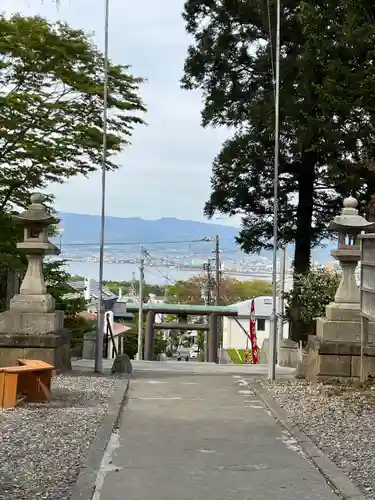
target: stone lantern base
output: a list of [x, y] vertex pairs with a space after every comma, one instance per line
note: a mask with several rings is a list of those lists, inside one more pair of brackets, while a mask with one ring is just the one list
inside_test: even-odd
[[[331, 303], [326, 308], [326, 313], [325, 317], [317, 318], [316, 325], [316, 337], [323, 342], [334, 342], [338, 341], [343, 342], [360, 342], [361, 323], [360, 314], [360, 308], [359, 304], [341, 303]], [[369, 323], [369, 341], [370, 343], [375, 341], [375, 323]]]
[[[308, 346], [308, 351], [302, 366], [299, 367], [299, 375], [304, 375], [312, 381], [323, 380], [331, 378], [360, 378], [361, 326], [359, 304], [330, 303], [326, 308], [326, 317], [317, 318], [316, 325], [316, 335], [309, 337]], [[375, 323], [369, 323], [369, 340], [370, 346], [366, 352], [365, 370], [367, 374], [375, 377]]]
[[5, 312], [0, 315], [0, 366], [11, 366], [17, 364], [17, 359], [21, 358], [42, 360], [55, 366], [56, 370], [67, 370], [71, 368], [70, 357], [70, 332], [63, 329], [64, 314], [62, 311], [44, 312], [27, 312], [11, 310]]
[[55, 311], [47, 313], [37, 312], [16, 312], [13, 310], [7, 311], [1, 314], [0, 320], [2, 324], [0, 327], [0, 331], [11, 334], [40, 335], [49, 334], [52, 332], [58, 332], [63, 329], [64, 319], [64, 315], [63, 311]]
[[0, 333], [0, 367], [17, 365], [17, 359], [23, 358], [30, 359], [41, 360], [51, 364], [59, 371], [71, 370], [70, 353], [70, 332], [66, 330], [57, 333], [53, 333], [41, 335], [31, 334], [33, 335]]
[[[299, 367], [299, 376], [303, 376], [312, 381], [317, 381], [335, 379], [360, 378], [361, 360], [361, 347], [359, 342], [344, 342], [340, 341], [334, 342], [322, 342], [315, 336], [310, 336], [308, 342], [308, 352], [303, 364], [303, 367]], [[375, 378], [375, 344], [364, 348], [364, 368], [365, 380], [370, 376]]]

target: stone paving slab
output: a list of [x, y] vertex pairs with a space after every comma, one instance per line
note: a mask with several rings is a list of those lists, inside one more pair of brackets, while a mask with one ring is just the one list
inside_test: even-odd
[[144, 500], [148, 498], [155, 500], [272, 500], [334, 500], [338, 499], [317, 469], [312, 465], [287, 431], [279, 425], [268, 408], [255, 394], [238, 375], [224, 375], [138, 372], [134, 374], [129, 393], [129, 402], [123, 413], [118, 433], [113, 435], [101, 467], [93, 500]]

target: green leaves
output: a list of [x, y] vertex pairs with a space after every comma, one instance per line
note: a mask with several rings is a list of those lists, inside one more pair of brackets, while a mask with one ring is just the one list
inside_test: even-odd
[[[69, 178], [78, 174], [87, 175], [101, 166], [102, 154], [104, 57], [84, 31], [71, 29], [66, 23], [60, 22], [53, 24], [39, 17], [24, 18], [18, 14], [10, 18], [0, 17], [0, 116], [2, 133], [0, 139], [0, 206], [3, 211], [11, 205], [24, 206], [31, 190], [44, 189], [50, 182], [64, 182]], [[138, 114], [144, 112], [145, 108], [139, 95], [139, 86], [144, 80], [131, 76], [128, 66], [113, 65], [110, 61], [108, 84], [108, 153], [107, 168], [111, 170], [119, 167], [112, 157], [129, 144], [129, 139], [136, 125], [144, 123]]]
[[[228, 277], [223, 277], [220, 283], [220, 297], [221, 303], [227, 305], [256, 296], [267, 295], [271, 293], [271, 285], [267, 282], [259, 280], [249, 281], [241, 281]], [[205, 278], [201, 277], [194, 277], [184, 281], [182, 280], [176, 282], [176, 284], [168, 287], [168, 301], [185, 304], [203, 304], [202, 292], [205, 282]], [[212, 281], [211, 286], [213, 290], [214, 283]]]
[[[314, 2], [307, 0], [286, 0], [282, 5], [281, 21], [280, 152], [279, 243], [296, 242], [295, 266], [300, 273], [309, 268], [310, 249], [328, 235], [325, 228], [337, 210], [342, 196], [354, 193], [366, 205], [375, 189], [375, 179], [373, 174], [375, 106], [373, 60], [375, 35], [374, 8], [368, 0], [356, 2], [345, 0]], [[267, 2], [256, 0], [186, 0], [183, 14], [188, 32], [193, 38], [185, 63], [182, 87], [186, 89], [199, 89], [203, 94], [202, 126], [227, 126], [234, 132], [213, 161], [212, 192], [204, 211], [210, 218], [216, 212], [243, 216], [243, 226], [238, 241], [246, 252], [257, 252], [269, 248], [273, 230], [274, 120], [273, 60], [275, 51], [276, 1], [271, 1], [268, 13]]]
[[66, 271], [65, 267], [66, 261], [62, 260], [54, 260], [56, 261], [45, 262], [43, 265], [43, 270], [45, 281], [47, 285], [47, 292], [53, 296], [56, 302], [56, 309], [64, 311], [65, 315], [69, 317], [74, 317], [86, 308], [86, 302], [84, 298], [75, 292], [68, 284], [72, 276]]
[[294, 340], [306, 340], [308, 335], [315, 335], [316, 319], [325, 316], [325, 307], [331, 302], [333, 302], [341, 277], [338, 272], [332, 272], [324, 268], [314, 268], [308, 273], [303, 275], [297, 274], [294, 278], [295, 285], [293, 291], [284, 295], [287, 302], [286, 311], [291, 321], [297, 321], [293, 314], [294, 307], [298, 307], [298, 315], [297, 322], [299, 338]]

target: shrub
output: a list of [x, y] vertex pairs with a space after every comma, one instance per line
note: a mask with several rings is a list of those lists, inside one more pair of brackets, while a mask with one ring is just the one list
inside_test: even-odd
[[89, 320], [81, 316], [77, 315], [75, 316], [65, 316], [64, 321], [64, 328], [70, 330], [71, 334], [71, 349], [79, 349], [82, 347], [84, 334], [96, 330], [96, 320]]
[[293, 290], [285, 295], [287, 303], [286, 312], [294, 327], [293, 330], [299, 334], [293, 337], [293, 340], [306, 340], [308, 335], [315, 334], [316, 322], [316, 318], [320, 317], [325, 315], [325, 307], [333, 300], [341, 278], [340, 273], [336, 271], [331, 271], [325, 268], [315, 268], [304, 274], [297, 274], [294, 278], [294, 285]]

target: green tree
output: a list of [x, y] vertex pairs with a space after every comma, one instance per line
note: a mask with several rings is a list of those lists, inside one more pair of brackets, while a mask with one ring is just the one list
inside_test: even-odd
[[74, 317], [86, 308], [86, 302], [84, 298], [77, 295], [76, 291], [69, 286], [67, 282], [71, 281], [71, 275], [65, 270], [66, 261], [62, 260], [53, 260], [55, 261], [45, 262], [43, 266], [43, 271], [48, 293], [54, 297], [56, 304], [56, 309], [64, 311], [66, 316]]
[[[61, 183], [78, 174], [87, 175], [101, 166], [102, 157], [103, 109], [103, 76], [104, 58], [89, 36], [82, 31], [73, 29], [63, 22], [51, 23], [39, 17], [24, 17], [17, 15], [8, 18], [3, 15], [0, 19], [0, 116], [2, 133], [0, 139], [1, 174], [0, 179], [0, 210], [4, 211], [12, 206], [24, 206], [28, 203], [30, 191], [45, 189], [51, 181]], [[109, 116], [108, 121], [108, 152], [107, 169], [113, 170], [119, 167], [111, 158], [129, 144], [129, 139], [135, 125], [143, 123], [137, 112], [146, 111], [138, 93], [142, 79], [133, 77], [129, 72], [129, 67], [117, 65], [109, 62], [108, 97]]]
[[[25, 264], [24, 258], [18, 255], [15, 243], [21, 239], [20, 229], [12, 222], [11, 214], [28, 205], [31, 192], [44, 189], [52, 182], [61, 183], [78, 174], [87, 175], [101, 166], [102, 156], [103, 71], [104, 57], [89, 37], [82, 31], [73, 29], [61, 22], [53, 24], [39, 17], [26, 18], [19, 15], [8, 17], [1, 15], [0, 20], [0, 117], [1, 125], [0, 148], [0, 230], [1, 234], [0, 251], [0, 267], [4, 268], [17, 266], [22, 269]], [[142, 79], [133, 77], [129, 72], [129, 67], [116, 65], [109, 62], [108, 101], [109, 110], [108, 131], [108, 155], [107, 168], [113, 170], [119, 166], [110, 158], [127, 146], [134, 126], [143, 122], [138, 113], [146, 110], [138, 94]], [[0, 301], [4, 302], [4, 278], [0, 277]]]
[[[300, 340], [306, 340], [308, 335], [314, 335], [316, 326], [316, 318], [325, 316], [325, 307], [333, 300], [341, 278], [340, 273], [331, 271], [324, 268], [311, 269], [308, 273], [294, 275], [295, 279], [296, 285], [292, 291], [285, 295], [287, 303], [286, 312], [292, 322], [298, 322], [298, 331], [301, 333]], [[297, 318], [294, 317], [295, 303], [297, 303], [299, 313]]]
[[272, 292], [272, 287], [270, 283], [262, 280], [239, 281], [233, 278], [226, 278], [221, 281], [221, 302], [226, 305], [241, 301], [246, 300], [252, 297], [263, 296], [269, 296]]
[[[131, 327], [131, 331], [127, 332], [124, 338], [124, 352], [131, 358], [129, 359], [134, 359], [138, 351], [138, 317], [139, 316], [135, 315], [132, 321], [126, 324]], [[166, 352], [168, 347], [168, 341], [164, 339], [160, 331], [155, 333], [154, 348], [154, 356], [157, 357], [161, 354]], [[145, 321], [143, 327], [143, 332], [145, 332]], [[144, 348], [144, 343], [143, 344], [143, 350]]]
[[56, 260], [43, 263], [43, 271], [45, 280], [47, 287], [47, 293], [51, 294], [55, 299], [56, 309], [64, 312], [64, 327], [71, 331], [71, 347], [76, 351], [75, 354], [80, 356], [83, 343], [84, 333], [91, 332], [96, 329], [96, 321], [86, 319], [78, 314], [86, 309], [86, 300], [67, 284], [71, 279], [71, 275], [67, 272], [65, 267], [66, 261], [62, 260]]
[[106, 280], [103, 282], [106, 288], [116, 294], [118, 294], [119, 290], [119, 288], [121, 288], [123, 293], [126, 295], [130, 290], [132, 283], [133, 282], [127, 281], [110, 281]]
[[128, 355], [130, 359], [134, 359], [137, 353], [138, 349], [138, 345], [137, 338], [138, 336], [137, 331], [133, 330], [128, 332], [124, 335], [123, 346], [123, 352]]
[[[272, 288], [270, 283], [261, 280], [239, 281], [233, 278], [225, 277], [220, 281], [220, 301], [222, 305], [227, 305], [254, 297], [264, 295], [270, 295]], [[203, 277], [197, 276], [184, 281], [178, 281], [173, 285], [168, 287], [168, 292], [169, 300], [179, 303], [190, 304], [203, 304], [204, 302], [201, 293], [205, 280]]]
[[161, 332], [156, 332], [155, 336], [154, 351], [154, 357], [157, 359], [161, 354], [166, 353], [168, 346], [168, 341], [166, 340]]
[[[104, 283], [106, 287], [114, 293], [118, 294], [120, 288], [122, 289], [122, 293], [125, 295], [130, 292], [131, 288], [135, 284], [131, 281], [105, 281]], [[144, 283], [143, 289], [143, 293], [145, 300], [148, 300], [150, 294], [154, 294], [158, 296], [164, 296], [165, 292], [165, 286]], [[135, 285], [138, 290], [138, 282], [136, 282]]]
[[81, 281], [85, 280], [85, 277], [84, 276], [76, 275], [71, 275], [70, 277], [70, 281], [75, 282]]
[[[309, 270], [311, 248], [327, 236], [327, 224], [338, 210], [341, 196], [354, 192], [366, 203], [375, 189], [375, 175], [366, 167], [374, 156], [374, 76], [371, 62], [374, 36], [373, 6], [367, 1], [333, 0], [316, 3], [298, 0], [282, 2], [280, 116], [281, 122], [279, 198], [279, 244], [295, 242], [294, 266], [297, 274]], [[275, 49], [275, 0], [270, 2], [270, 18], [266, 2], [235, 0], [186, 0], [183, 14], [187, 30], [194, 40], [188, 51], [182, 84], [185, 89], [200, 89], [203, 93], [202, 124], [232, 127], [234, 134], [223, 146], [213, 163], [212, 192], [204, 211], [210, 217], [217, 211], [228, 215], [242, 214], [242, 228], [238, 241], [246, 252], [256, 252], [272, 248], [273, 214], [273, 157], [274, 115], [272, 62]]]
[[173, 303], [173, 302], [186, 304], [203, 304], [204, 302], [202, 297], [201, 292], [203, 284], [203, 279], [200, 277], [193, 277], [187, 280], [178, 280], [174, 285], [168, 286], [168, 293], [169, 301]]

